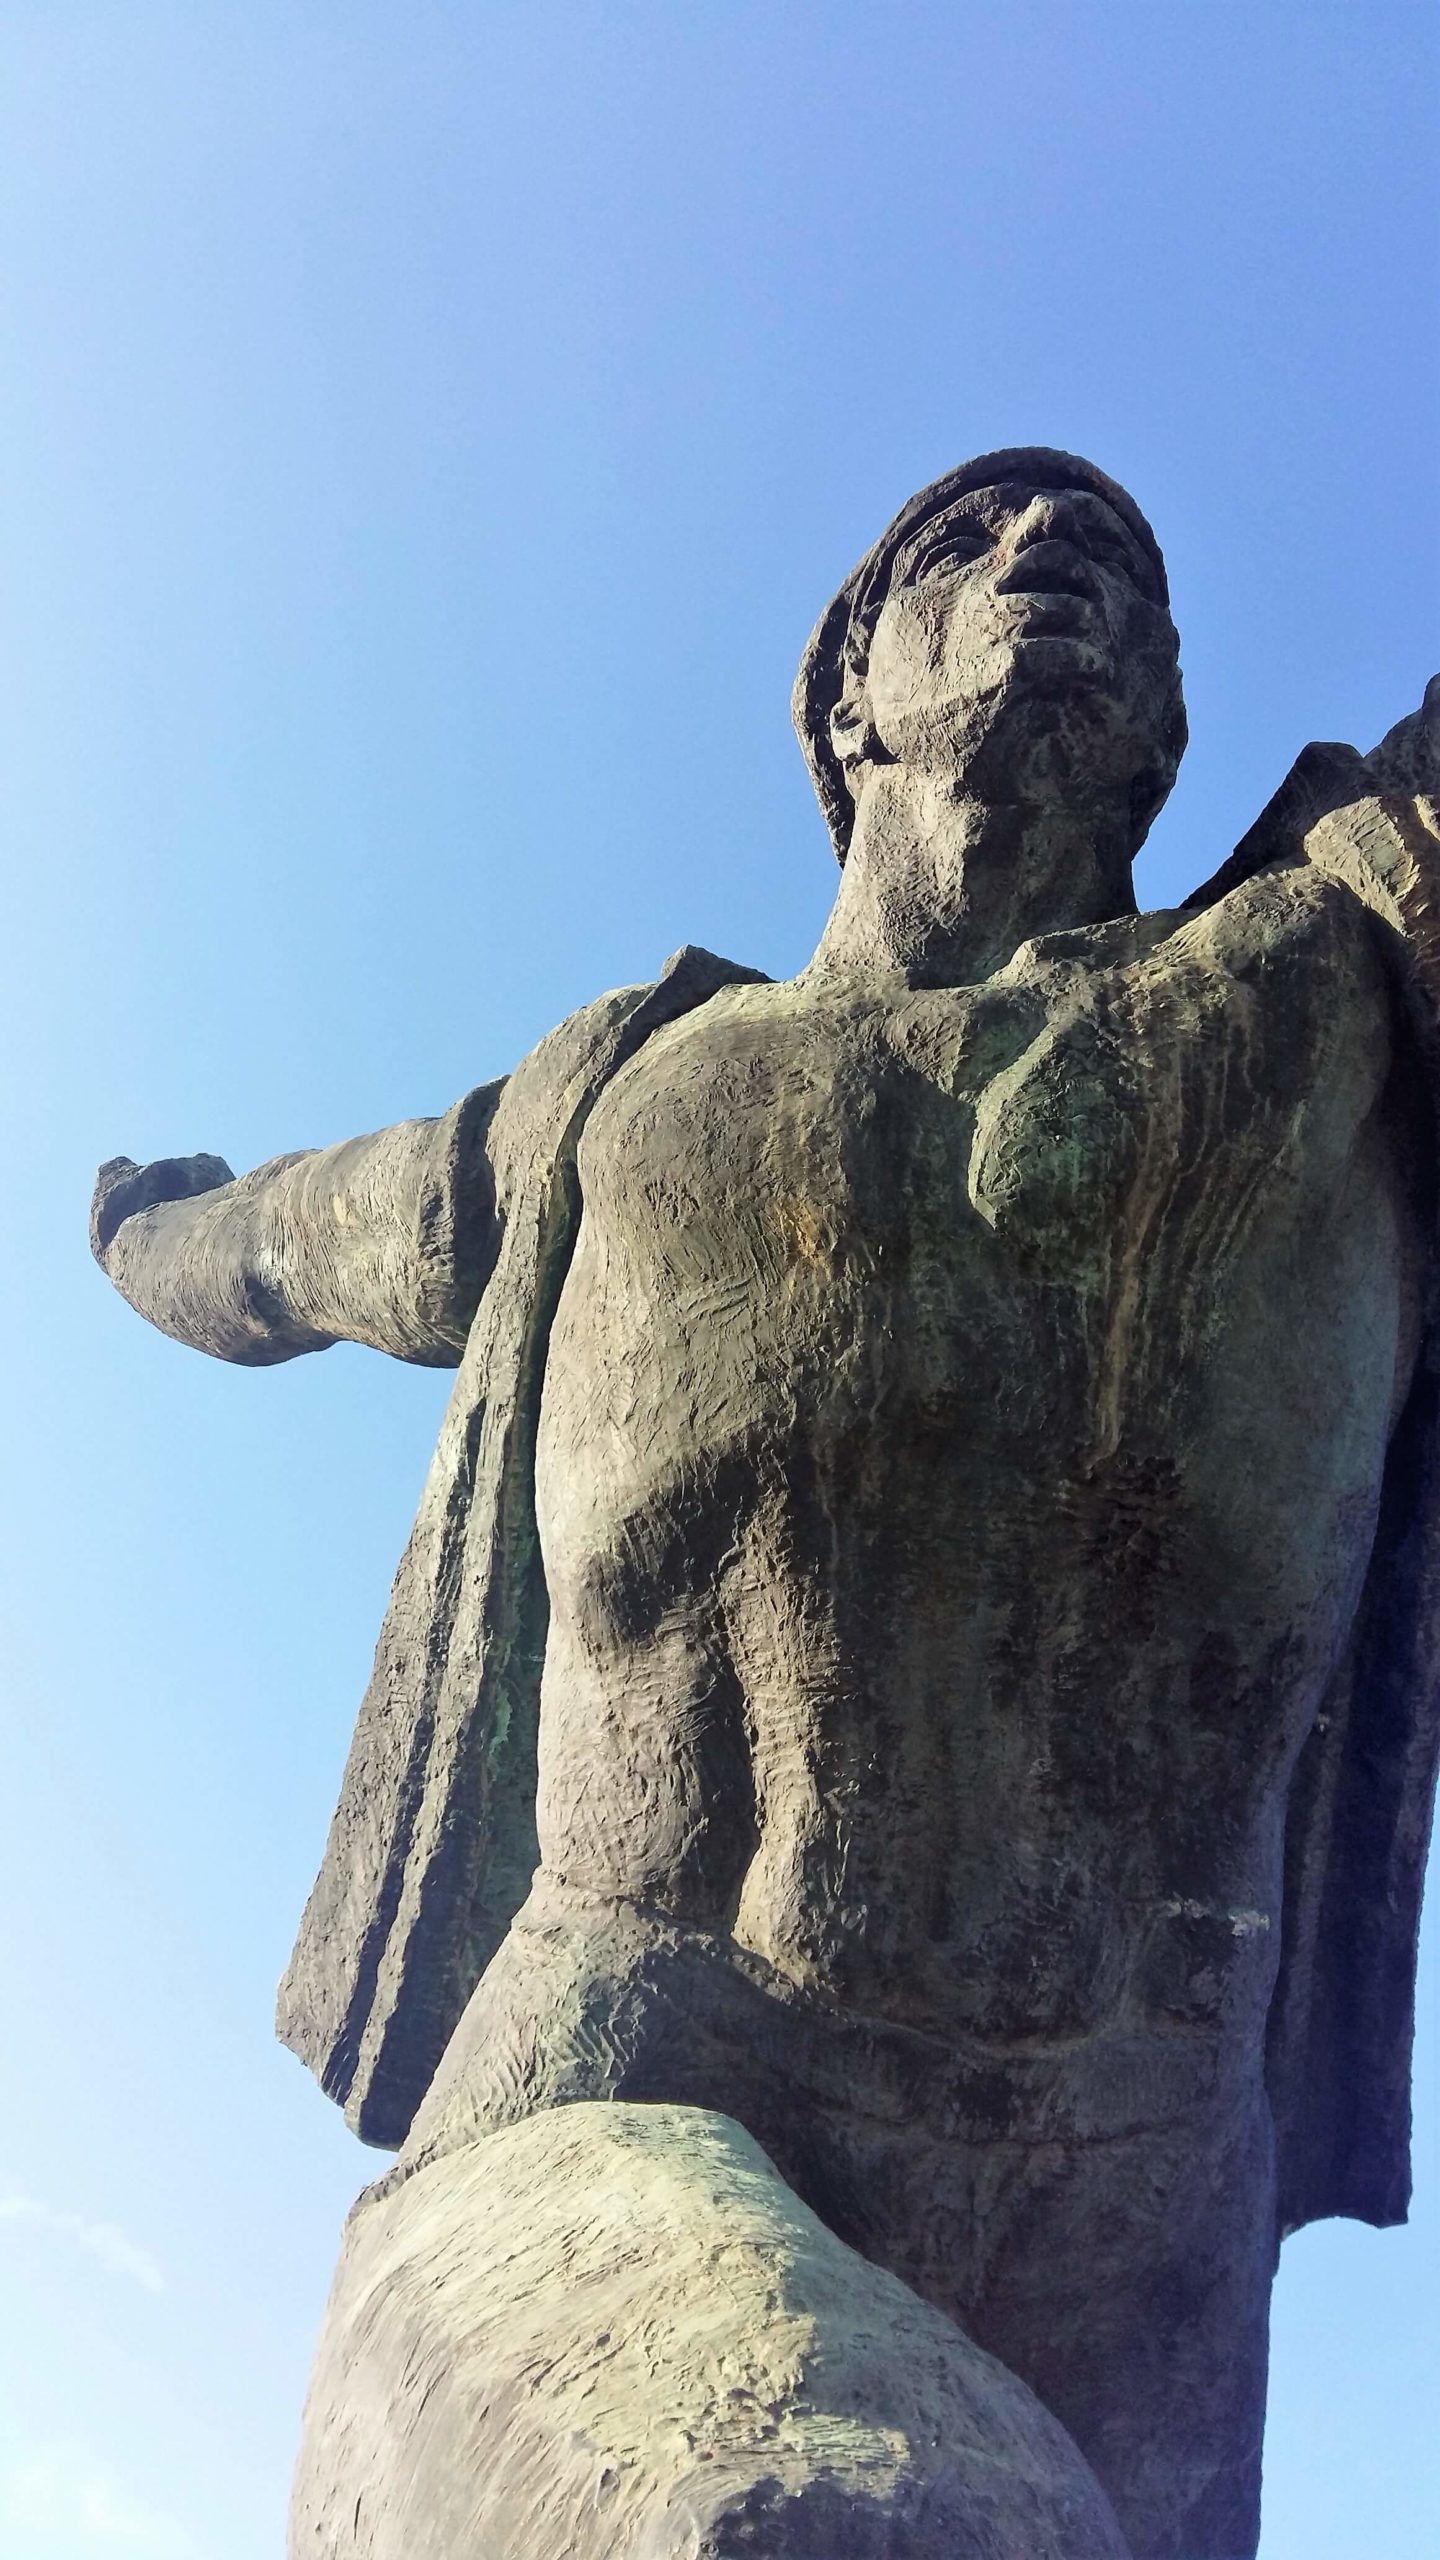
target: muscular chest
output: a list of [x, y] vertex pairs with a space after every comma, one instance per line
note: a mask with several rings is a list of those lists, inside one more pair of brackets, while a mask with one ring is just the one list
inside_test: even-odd
[[1277, 931], [1257, 932], [1253, 915], [1190, 927], [1114, 964], [1082, 936], [977, 989], [885, 994], [797, 986], [736, 991], [652, 1043], [602, 1100], [581, 1149], [585, 1219], [564, 1313], [576, 1325], [601, 1326], [629, 1406], [691, 1394], [698, 1414], [744, 1421], [771, 1404], [843, 1423], [903, 1415], [958, 1428], [1115, 1434], [1121, 1403], [1163, 1403], [1203, 1370], [1239, 1309], [1283, 1269], [1293, 1292], [1297, 1257], [1367, 1259], [1347, 1187], [1386, 1072], [1385, 1002], [1367, 950], [1304, 900]]

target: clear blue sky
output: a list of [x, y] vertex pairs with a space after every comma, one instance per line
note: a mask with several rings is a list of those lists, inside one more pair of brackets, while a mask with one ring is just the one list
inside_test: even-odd
[[[1311, 735], [1374, 743], [1436, 665], [1436, 27], [1428, 5], [936, 0], [522, 0], [9, 0], [0, 15], [0, 834], [7, 865], [5, 1364], [4, 2108], [0, 2118], [0, 2560], [275, 2560], [306, 2364], [346, 2203], [378, 2165], [269, 2034], [271, 1993], [318, 1856], [372, 1642], [440, 1414], [445, 1382], [351, 1350], [255, 1375], [182, 1354], [113, 1301], [84, 1254], [84, 1202], [97, 1158], [214, 1148], [237, 1165], [445, 1105], [601, 987], [648, 976], [685, 939], [786, 974], [808, 955], [834, 886], [831, 859], [787, 725], [787, 690], [811, 618], [902, 497], [956, 459], [999, 442], [1050, 441], [1090, 454], [1136, 491], [1169, 553], [1195, 742], [1142, 878], [1160, 904], [1211, 872]], [[1405, 2234], [1327, 2226], [1289, 2249], [1278, 2292], [1265, 2560], [1429, 2560], [1439, 2543], [1440, 2148], [1433, 1968], [1422, 2043], [1417, 2215]]]

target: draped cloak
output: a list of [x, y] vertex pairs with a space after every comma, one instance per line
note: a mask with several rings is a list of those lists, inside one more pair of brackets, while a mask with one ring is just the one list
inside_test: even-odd
[[[539, 1855], [536, 1830], [537, 1740], [548, 1603], [535, 1519], [534, 1455], [548, 1338], [579, 1225], [577, 1146], [595, 1100], [651, 1033], [752, 972], [690, 946], [674, 955], [655, 985], [609, 993], [564, 1021], [505, 1079], [466, 1098], [450, 1119], [455, 1229], [485, 1226], [499, 1240], [460, 1363], [413, 1530], [397, 1573], [321, 1866], [278, 1997], [279, 2036], [307, 2063], [365, 2141], [399, 2146], [470, 1994], [526, 1896]], [[468, 1188], [494, 1195], [466, 1205]]]
[[[470, 1142], [484, 1128], [498, 1250], [467, 1341], [414, 1530], [399, 1568], [321, 1868], [279, 1996], [279, 2031], [370, 2143], [400, 2145], [472, 1991], [528, 1892], [536, 1862], [537, 1735], [548, 1606], [535, 1520], [534, 1453], [548, 1339], [580, 1221], [576, 1147], [594, 1101], [651, 1032], [754, 973], [690, 948], [677, 954], [655, 986], [608, 995], [565, 1021], [504, 1081], [459, 1106]], [[1279, 1976], [1271, 2005], [1267, 2074], [1279, 2150], [1278, 2234], [1331, 2214], [1387, 2225], [1404, 2219], [1409, 2197], [1410, 2069], [1419, 1911], [1440, 1741], [1440, 1329], [1433, 1321], [1388, 1452], [1374, 1541], [1357, 1611], [1290, 1786]], [[1228, 864], [1187, 904], [1207, 905], [1268, 866], [1309, 858], [1347, 879], [1389, 944], [1405, 1017], [1434, 1087], [1439, 1068], [1440, 936], [1428, 904], [1440, 852], [1422, 801], [1376, 798], [1374, 780], [1350, 748], [1310, 747]]]

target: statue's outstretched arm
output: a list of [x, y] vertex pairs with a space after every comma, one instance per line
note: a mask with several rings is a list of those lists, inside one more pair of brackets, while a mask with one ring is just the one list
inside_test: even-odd
[[440, 1119], [411, 1121], [333, 1147], [282, 1157], [237, 1180], [218, 1156], [167, 1159], [142, 1167], [117, 1157], [99, 1170], [92, 1209], [91, 1238], [96, 1257], [122, 1295], [155, 1326], [187, 1345], [232, 1362], [264, 1366], [347, 1339], [431, 1367], [456, 1365], [496, 1250], [494, 1195], [485, 1143], [502, 1080], [474, 1091]]

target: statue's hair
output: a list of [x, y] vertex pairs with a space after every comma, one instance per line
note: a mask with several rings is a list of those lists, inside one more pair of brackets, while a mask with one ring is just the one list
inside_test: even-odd
[[[1050, 448], [1013, 448], [989, 452], [957, 467], [912, 497], [847, 578], [817, 624], [803, 654], [792, 697], [793, 722], [839, 861], [845, 861], [854, 821], [854, 804], [831, 738], [831, 717], [852, 678], [864, 676], [872, 636], [890, 587], [897, 556], [925, 524], [967, 491], [1015, 481], [1035, 489], [1082, 488], [1101, 496], [1139, 540], [1156, 569], [1161, 603], [1169, 603], [1163, 556], [1150, 525], [1128, 494], [1090, 462]], [[1167, 746], [1174, 755], [1154, 803], [1163, 800], [1184, 747], [1185, 729], [1177, 678], [1175, 710]]]

